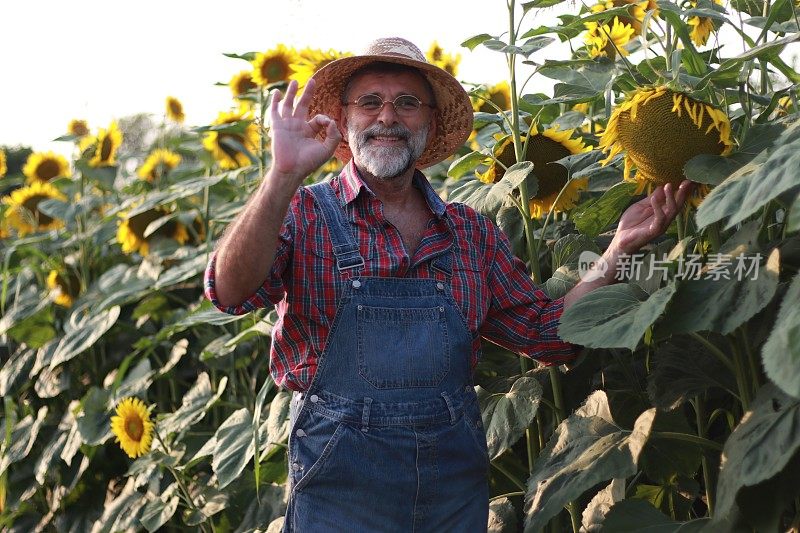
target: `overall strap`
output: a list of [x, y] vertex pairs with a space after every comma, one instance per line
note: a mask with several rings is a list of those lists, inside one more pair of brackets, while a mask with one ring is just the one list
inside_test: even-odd
[[330, 182], [320, 182], [305, 188], [311, 194], [321, 211], [330, 235], [334, 253], [336, 257], [338, 270], [342, 271], [354, 268], [363, 267], [365, 263], [363, 258], [360, 254], [358, 243], [353, 235], [343, 209], [334, 191]]

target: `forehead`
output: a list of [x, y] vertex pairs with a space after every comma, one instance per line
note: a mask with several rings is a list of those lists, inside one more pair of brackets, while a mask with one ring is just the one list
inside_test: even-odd
[[369, 72], [357, 74], [348, 82], [349, 95], [359, 95], [373, 93], [383, 96], [389, 96], [401, 94], [410, 94], [418, 96], [430, 96], [427, 82], [422, 75], [414, 71], [406, 71], [402, 72]]

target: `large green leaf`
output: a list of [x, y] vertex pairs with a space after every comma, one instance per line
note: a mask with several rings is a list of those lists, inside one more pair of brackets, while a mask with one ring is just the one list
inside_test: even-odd
[[103, 509], [103, 514], [94, 524], [92, 528], [92, 533], [111, 533], [119, 531], [124, 531], [138, 524], [139, 517], [147, 501], [143, 493], [139, 492], [134, 488], [134, 478], [129, 478], [121, 492], [112, 500], [105, 503]]
[[493, 196], [489, 194], [492, 189], [493, 185], [484, 183], [476, 178], [464, 179], [462, 185], [454, 189], [448, 198], [449, 202], [458, 202], [466, 204], [485, 216], [494, 219], [495, 215], [502, 205], [502, 199], [495, 195]]
[[270, 405], [269, 414], [265, 422], [267, 434], [265, 444], [267, 444], [262, 452], [261, 461], [265, 458], [274, 447], [286, 443], [288, 438], [290, 429], [289, 424], [289, 411], [291, 400], [291, 394], [285, 391], [279, 391], [273, 399]]
[[616, 533], [688, 533], [699, 532], [708, 525], [708, 519], [700, 519], [682, 523], [674, 521], [656, 509], [647, 502], [639, 499], [627, 499], [615, 504], [607, 514], [604, 523], [604, 528], [608, 531], [612, 531]]
[[627, 207], [636, 188], [636, 183], [622, 182], [607, 190], [599, 199], [579, 205], [571, 212], [572, 219], [580, 232], [591, 237], [595, 237], [605, 230], [608, 226], [617, 220], [623, 211]]
[[21, 378], [27, 378], [33, 366], [36, 354], [36, 350], [30, 349], [24, 346], [20, 346], [7, 360], [0, 371], [0, 396], [5, 397], [10, 394], [16, 382]]
[[[770, 479], [782, 472], [800, 449], [800, 399], [788, 396], [773, 384], [768, 383], [760, 389], [750, 409], [725, 443], [722, 458], [722, 463], [717, 486], [717, 499], [713, 524], [721, 524], [729, 514], [736, 511], [736, 495], [747, 486], [752, 486]], [[797, 479], [795, 472], [794, 477], [795, 483]]]
[[770, 255], [765, 265], [760, 268], [756, 279], [737, 279], [732, 274], [730, 279], [693, 279], [685, 280], [677, 284], [677, 290], [670, 305], [667, 318], [657, 331], [660, 335], [671, 333], [687, 333], [699, 331], [712, 331], [728, 334], [747, 321], [766, 306], [772, 299], [778, 287], [779, 253], [777, 247]]
[[110, 422], [111, 416], [109, 409], [110, 394], [107, 390], [92, 386], [81, 401], [81, 411], [77, 418], [77, 428], [83, 443], [90, 445], [97, 445], [102, 443], [111, 436]]
[[6, 308], [0, 321], [0, 335], [4, 334], [15, 325], [45, 309], [50, 303], [48, 299], [44, 294], [40, 294], [38, 288], [34, 286], [28, 286], [23, 289], [14, 301], [12, 305]]
[[768, 377], [785, 392], [800, 399], [800, 305], [800, 274], [796, 274], [783, 299], [775, 325], [767, 341], [762, 348], [764, 370]]
[[0, 449], [0, 475], [6, 472], [7, 468], [12, 464], [21, 460], [28, 456], [37, 438], [48, 411], [48, 407], [44, 406], [37, 411], [35, 418], [31, 413], [18, 422], [14, 427], [9, 441], [3, 440]]
[[176, 493], [178, 488], [175, 482], [166, 488], [163, 493], [147, 503], [144, 507], [140, 519], [141, 525], [150, 532], [154, 532], [158, 530], [172, 517], [177, 509], [179, 497]]
[[534, 419], [543, 393], [541, 386], [535, 377], [522, 376], [514, 382], [509, 391], [505, 393], [490, 393], [482, 394], [482, 418], [486, 433], [488, 449], [490, 459], [495, 459], [512, 446], [520, 439]]
[[584, 510], [582, 514], [581, 527], [581, 531], [593, 532], [601, 529], [606, 515], [611, 507], [617, 502], [621, 501], [625, 496], [625, 479], [615, 478], [609, 484], [595, 495]]
[[800, 165], [800, 121], [796, 121], [777, 140], [763, 162], [749, 164], [738, 173], [717, 186], [704, 200], [697, 212], [696, 219], [699, 226], [704, 227], [719, 220], [728, 219], [726, 228], [730, 228], [753, 214], [760, 208], [783, 193], [798, 186], [797, 169]]
[[75, 328], [69, 331], [58, 343], [49, 365], [51, 369], [78, 356], [93, 345], [115, 324], [120, 314], [120, 309], [117, 305], [111, 308], [93, 315], [86, 315]]
[[203, 271], [207, 263], [207, 256], [203, 253], [199, 253], [195, 257], [185, 260], [180, 264], [162, 273], [155, 284], [156, 289], [168, 287], [185, 281], [200, 275]]
[[487, 156], [477, 151], [473, 151], [452, 162], [446, 174], [453, 179], [458, 179], [476, 168]]
[[584, 405], [560, 424], [538, 458], [527, 486], [525, 513], [525, 532], [539, 531], [569, 502], [579, 497], [587, 490], [601, 482], [632, 475], [636, 472], [638, 458], [648, 438], [655, 415], [655, 409], [649, 409], [638, 417], [632, 431], [623, 430], [615, 424], [611, 418], [606, 393], [597, 391], [589, 397]]
[[593, 348], [622, 348], [635, 349], [645, 332], [661, 315], [675, 292], [676, 286], [673, 282], [650, 295], [633, 284], [617, 284], [598, 288], [583, 297], [566, 310], [562, 315], [559, 328], [559, 336], [569, 342]]
[[211, 384], [208, 374], [203, 372], [198, 377], [194, 385], [183, 397], [181, 407], [174, 412], [168, 415], [158, 423], [158, 428], [162, 436], [172, 433], [182, 431], [203, 418], [208, 410], [218, 399], [224, 391], [227, 383], [227, 377], [223, 376], [220, 380], [216, 393], [212, 391]]
[[212, 467], [217, 477], [220, 489], [225, 487], [237, 478], [253, 455], [254, 451], [253, 430], [253, 416], [246, 407], [233, 412], [217, 430], [215, 434], [216, 442], [212, 462]]

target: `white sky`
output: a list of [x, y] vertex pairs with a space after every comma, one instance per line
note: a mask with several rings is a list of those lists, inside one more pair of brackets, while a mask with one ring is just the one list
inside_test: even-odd
[[[88, 0], [19, 0], [5, 3], [0, 13], [0, 144], [28, 144], [35, 150], [54, 150], [69, 155], [71, 144], [49, 142], [65, 132], [70, 118], [86, 119], [93, 131], [114, 119], [142, 111], [162, 116], [165, 97], [172, 94], [182, 100], [189, 125], [206, 125], [231, 104], [229, 88], [215, 86], [214, 82], [227, 82], [233, 74], [248, 67], [247, 63], [222, 56], [222, 52], [266, 51], [281, 42], [291, 46], [358, 51], [376, 37], [398, 35], [410, 39], [425, 51], [435, 38], [446, 52], [462, 54], [458, 78], [475, 83], [495, 83], [507, 77], [504, 57], [479, 46], [473, 53], [459, 44], [477, 33], [499, 34], [507, 29], [506, 0], [405, 0], [398, 2], [351, 0], [242, 0], [226, 3], [219, 0], [139, 0], [135, 2]], [[522, 30], [552, 22], [556, 15], [568, 9], [578, 12], [579, 6], [564, 4], [557, 9], [533, 10], [527, 17]], [[532, 56], [536, 60], [569, 58], [566, 46], [555, 44]], [[528, 87], [527, 92], [549, 92], [552, 82], [538, 77], [537, 87]]]

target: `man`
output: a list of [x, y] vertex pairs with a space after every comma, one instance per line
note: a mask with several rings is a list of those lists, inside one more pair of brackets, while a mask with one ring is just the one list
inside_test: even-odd
[[[207, 270], [206, 293], [220, 309], [237, 314], [274, 303], [278, 310], [271, 352], [271, 371], [277, 383], [296, 391], [292, 404], [289, 456], [291, 492], [284, 531], [485, 531], [488, 511], [486, 442], [471, 377], [482, 337], [552, 365], [571, 360], [576, 348], [560, 340], [556, 332], [561, 311], [585, 293], [613, 280], [614, 269], [591, 283], [580, 283], [562, 300], [550, 300], [532, 283], [521, 262], [512, 255], [506, 237], [488, 220], [462, 204], [444, 204], [419, 170], [447, 158], [467, 139], [472, 127], [472, 108], [467, 94], [451, 75], [427, 63], [416, 45], [395, 37], [372, 42], [366, 54], [334, 61], [316, 73], [297, 102], [295, 82], [270, 102], [273, 165], [240, 215], [227, 230]], [[686, 182], [675, 195], [668, 185], [626, 211], [605, 258], [613, 267], [619, 254], [630, 253], [664, 231], [686, 198]], [[300, 188], [304, 179], [334, 154], [350, 163], [329, 183]]]

